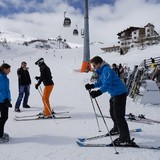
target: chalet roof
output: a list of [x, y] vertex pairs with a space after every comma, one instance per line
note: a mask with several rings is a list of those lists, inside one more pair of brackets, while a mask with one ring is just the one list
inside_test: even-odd
[[110, 47], [107, 47], [101, 48], [102, 50], [111, 49], [119, 49], [121, 47], [119, 46], [114, 46]]
[[154, 32], [156, 35], [160, 35], [155, 31]]
[[126, 29], [127, 30], [122, 31], [116, 35], [121, 36], [121, 34], [125, 32], [126, 34], [126, 31], [129, 35], [130, 34], [134, 31], [138, 29], [140, 29], [140, 27], [130, 27]]
[[149, 23], [145, 26], [143, 27], [150, 27], [150, 26], [154, 27], [154, 25], [150, 23]]

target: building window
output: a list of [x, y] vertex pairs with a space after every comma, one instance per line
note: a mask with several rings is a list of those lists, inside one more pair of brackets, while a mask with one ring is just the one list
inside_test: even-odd
[[147, 32], [150, 32], [150, 29], [147, 29]]
[[123, 43], [120, 44], [123, 45]]
[[150, 34], [148, 34], [147, 37], [150, 37]]
[[133, 33], [136, 34], [136, 31]]
[[134, 37], [134, 39], [137, 39], [137, 37]]

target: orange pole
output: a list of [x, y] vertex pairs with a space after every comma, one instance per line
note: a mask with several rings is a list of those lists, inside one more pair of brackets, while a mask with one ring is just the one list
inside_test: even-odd
[[87, 72], [91, 71], [91, 66], [90, 62], [83, 61], [82, 63], [81, 72]]

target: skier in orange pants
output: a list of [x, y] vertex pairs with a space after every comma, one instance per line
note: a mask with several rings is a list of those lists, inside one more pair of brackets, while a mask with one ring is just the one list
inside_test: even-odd
[[52, 113], [50, 105], [49, 98], [53, 88], [54, 84], [53, 80], [52, 79], [50, 68], [44, 63], [44, 59], [43, 58], [39, 58], [41, 59], [37, 59], [39, 60], [34, 63], [40, 67], [40, 76], [36, 76], [35, 79], [39, 81], [38, 82], [35, 86], [36, 89], [38, 89], [38, 88], [42, 81], [45, 87], [44, 88], [44, 89], [42, 97], [43, 105], [44, 103], [44, 108], [43, 115], [49, 117], [47, 116], [52, 116]]
[[44, 115], [49, 116], [47, 115], [51, 115], [51, 109], [49, 99], [51, 93], [53, 88], [53, 85], [48, 85], [50, 86], [45, 86], [44, 89], [42, 97], [42, 99], [44, 106]]

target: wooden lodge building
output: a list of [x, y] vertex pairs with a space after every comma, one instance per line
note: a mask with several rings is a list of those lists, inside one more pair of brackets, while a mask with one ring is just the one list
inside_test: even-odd
[[110, 47], [101, 48], [103, 51], [108, 52], [114, 52], [112, 51], [120, 52], [120, 54], [124, 54], [127, 53], [130, 48], [139, 47], [137, 48], [143, 49], [145, 46], [150, 45], [158, 44], [160, 42], [160, 38], [159, 34], [155, 31], [154, 26], [153, 24], [148, 23], [147, 25], [142, 28], [143, 27], [130, 27], [122, 31], [117, 34], [118, 36], [119, 42], [118, 40], [119, 45]]

